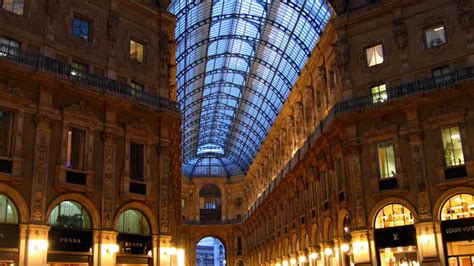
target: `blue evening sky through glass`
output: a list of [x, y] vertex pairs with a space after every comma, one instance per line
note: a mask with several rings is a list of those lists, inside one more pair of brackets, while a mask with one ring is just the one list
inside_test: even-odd
[[190, 177], [229, 176], [244, 174], [248, 169], [298, 77], [331, 14], [327, 4], [322, 0], [288, 1], [252, 0], [174, 0], [170, 8], [171, 12], [177, 16], [176, 34], [177, 42], [176, 60], [177, 68], [178, 102], [184, 117], [183, 126], [183, 174]]

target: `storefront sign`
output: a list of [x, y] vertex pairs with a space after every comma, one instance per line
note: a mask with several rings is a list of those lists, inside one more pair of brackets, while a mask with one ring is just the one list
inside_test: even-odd
[[60, 251], [85, 252], [89, 252], [92, 247], [92, 232], [88, 230], [66, 229], [61, 228], [61, 229], [56, 228], [52, 228], [49, 232], [49, 250]]
[[19, 242], [19, 225], [17, 224], [0, 224], [0, 248], [18, 248]]
[[405, 246], [416, 245], [416, 233], [415, 228], [412, 224], [407, 226], [402, 226], [380, 229], [376, 229], [374, 234], [375, 238], [375, 243], [377, 248], [396, 247], [401, 247]]
[[441, 226], [442, 233], [444, 241], [449, 242], [469, 240], [474, 240], [474, 218], [467, 218], [465, 219], [460, 219], [454, 220], [442, 221]]
[[120, 248], [119, 252], [123, 254], [138, 254], [147, 255], [148, 251], [152, 249], [152, 238], [149, 236], [138, 235], [128, 234], [119, 234], [117, 238], [117, 241], [120, 247]]

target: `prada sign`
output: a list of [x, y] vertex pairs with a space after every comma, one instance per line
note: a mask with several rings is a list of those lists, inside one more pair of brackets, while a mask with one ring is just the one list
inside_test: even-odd
[[152, 240], [151, 236], [147, 236], [130, 234], [118, 234], [117, 241], [120, 248], [119, 252], [123, 254], [147, 255], [148, 251], [152, 249]]
[[374, 237], [375, 239], [375, 244], [377, 248], [396, 247], [405, 246], [416, 245], [416, 233], [415, 228], [412, 224], [407, 226], [402, 226], [380, 229], [375, 229]]
[[442, 234], [444, 242], [449, 242], [469, 240], [474, 240], [474, 218], [467, 218], [465, 219], [460, 219], [454, 220], [442, 221], [441, 226]]
[[0, 248], [18, 248], [19, 242], [19, 225], [17, 224], [0, 224]]
[[55, 251], [61, 251], [84, 252], [89, 252], [92, 247], [92, 232], [89, 230], [67, 229], [63, 228], [52, 228], [49, 232], [49, 249]]

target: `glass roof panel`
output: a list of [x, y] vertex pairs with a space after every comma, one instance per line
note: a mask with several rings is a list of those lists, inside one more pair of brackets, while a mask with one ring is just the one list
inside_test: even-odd
[[192, 177], [215, 177], [245, 174], [249, 167], [316, 43], [331, 14], [329, 7], [323, 0], [280, 1], [264, 0], [174, 0], [169, 10], [176, 15], [177, 65], [178, 102], [184, 116], [183, 127], [183, 174]]

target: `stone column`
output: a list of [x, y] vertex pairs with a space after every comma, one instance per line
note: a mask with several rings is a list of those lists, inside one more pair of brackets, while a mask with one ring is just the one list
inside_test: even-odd
[[369, 235], [368, 230], [364, 229], [360, 230], [356, 230], [352, 232], [351, 231], [352, 239], [352, 243], [354, 262], [355, 265], [372, 265], [371, 260], [372, 255], [371, 252], [370, 246]]
[[118, 233], [115, 231], [101, 230], [99, 233], [98, 241], [99, 247], [99, 252], [97, 252], [98, 261], [98, 265], [105, 266], [111, 266], [115, 265], [116, 261], [116, 253], [118, 252], [118, 248], [116, 240]]
[[46, 265], [47, 260], [48, 242], [48, 236], [49, 226], [43, 225], [29, 224], [27, 231], [27, 244], [26, 257], [25, 264], [29, 266], [41, 266]]
[[420, 222], [415, 225], [417, 237], [417, 245], [419, 258], [421, 259], [420, 264], [423, 265], [441, 265], [440, 255], [438, 252], [437, 233], [436, 235], [435, 224], [432, 222]]

